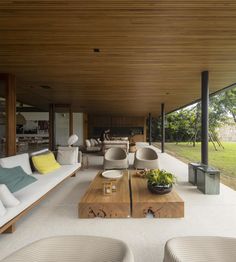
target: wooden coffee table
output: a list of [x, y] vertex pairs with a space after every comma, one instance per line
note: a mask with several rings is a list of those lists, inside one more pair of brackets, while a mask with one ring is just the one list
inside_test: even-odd
[[99, 172], [90, 185], [84, 196], [82, 198], [79, 204], [79, 218], [92, 218], [96, 217], [109, 218], [126, 218], [130, 216], [131, 212], [130, 194], [129, 185], [129, 175], [128, 171], [124, 171], [123, 177], [117, 180], [117, 191], [109, 195], [103, 195], [103, 186], [102, 184], [106, 179], [102, 177], [101, 172]]
[[147, 188], [147, 180], [136, 176], [133, 173], [130, 178], [131, 187], [132, 195], [132, 217], [139, 218], [146, 217], [147, 214], [150, 213], [157, 218], [180, 218], [184, 217], [184, 202], [173, 188], [172, 192], [164, 195], [160, 195], [152, 194]]

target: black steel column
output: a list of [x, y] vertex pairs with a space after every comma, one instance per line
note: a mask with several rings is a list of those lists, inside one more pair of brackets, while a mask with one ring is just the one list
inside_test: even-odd
[[165, 105], [163, 102], [161, 105], [161, 152], [164, 153], [165, 151]]
[[208, 165], [208, 139], [209, 119], [208, 111], [209, 103], [209, 89], [208, 84], [209, 72], [207, 71], [203, 71], [201, 74], [201, 100], [202, 98], [201, 105], [202, 109], [201, 112], [202, 116], [201, 114], [201, 162], [206, 165]]
[[151, 113], [149, 113], [149, 118], [148, 122], [149, 126], [149, 145], [151, 145], [152, 141], [152, 120]]

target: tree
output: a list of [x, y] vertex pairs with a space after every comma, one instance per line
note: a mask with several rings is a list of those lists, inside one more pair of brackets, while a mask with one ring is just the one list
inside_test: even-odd
[[233, 118], [235, 123], [236, 123], [236, 88], [233, 88], [235, 89], [228, 90], [221, 95], [221, 102], [225, 108], [226, 111], [231, 114]]
[[[171, 113], [166, 116], [166, 141], [174, 141], [177, 143], [183, 141], [191, 141], [195, 147], [195, 143], [201, 139], [200, 135], [201, 125], [201, 103], [199, 103]], [[209, 123], [210, 139], [214, 144], [213, 140], [220, 144], [218, 140], [217, 132], [217, 128], [224, 124], [228, 122], [230, 114], [233, 118], [236, 124], [236, 88], [221, 93], [214, 96], [210, 98], [209, 111]], [[154, 120], [153, 129], [153, 135], [154, 139], [160, 139], [160, 121]]]

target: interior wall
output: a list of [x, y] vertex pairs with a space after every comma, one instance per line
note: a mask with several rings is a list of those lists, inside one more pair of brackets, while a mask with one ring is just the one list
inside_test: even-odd
[[49, 119], [49, 113], [47, 112], [23, 112], [21, 113], [25, 118], [26, 120], [37, 121], [37, 120], [40, 121], [40, 120], [43, 121], [43, 120], [48, 121]]
[[[69, 136], [69, 114], [67, 113], [64, 114], [58, 113], [56, 115], [56, 145], [67, 145], [67, 140]], [[82, 145], [83, 143], [83, 114], [81, 113], [73, 113], [73, 133], [78, 135], [79, 139], [76, 145]], [[49, 113], [47, 112], [22, 112], [22, 116], [23, 114], [27, 121], [28, 120], [36, 121], [37, 120], [49, 120]]]
[[116, 116], [94, 115], [89, 115], [88, 121], [89, 131], [89, 136], [90, 138], [95, 137], [95, 138], [99, 137], [103, 130], [108, 129], [112, 130], [111, 131], [110, 135], [117, 137], [130, 137], [131, 133], [135, 138], [134, 141], [137, 142], [145, 142], [146, 140], [146, 118], [144, 117]]

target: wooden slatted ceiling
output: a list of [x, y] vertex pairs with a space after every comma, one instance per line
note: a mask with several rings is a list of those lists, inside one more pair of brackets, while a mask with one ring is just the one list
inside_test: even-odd
[[[157, 116], [160, 112], [160, 104], [164, 102], [168, 112], [200, 97], [200, 73], [204, 70], [210, 70], [210, 92], [216, 91], [236, 81], [236, 1], [232, 0], [225, 1], [217, 0], [184, 0], [180, 1], [166, 0], [138, 0], [134, 1], [126, 0], [70, 0], [12, 1], [0, 0], [0, 72], [9, 72], [15, 74], [17, 79], [18, 100], [43, 108], [47, 108], [49, 103], [72, 103], [73, 110], [99, 114], [122, 115], [146, 115], [150, 112]], [[40, 85], [50, 85], [52, 89], [42, 89]], [[93, 48], [100, 48], [100, 53], [94, 53]]]

